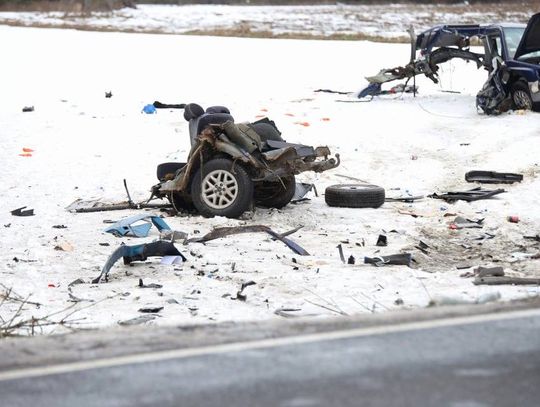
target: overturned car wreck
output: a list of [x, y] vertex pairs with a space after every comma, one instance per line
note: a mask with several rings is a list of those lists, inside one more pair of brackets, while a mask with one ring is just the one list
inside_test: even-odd
[[[443, 25], [434, 27], [416, 36], [411, 29], [411, 59], [407, 65], [394, 68], [381, 70], [377, 75], [366, 78], [371, 84], [359, 94], [364, 95], [371, 89], [376, 89], [383, 83], [398, 80], [409, 80], [417, 75], [423, 74], [437, 84], [439, 65], [452, 59], [458, 58], [474, 62], [478, 68], [484, 67], [488, 72], [488, 78], [476, 98], [477, 107], [487, 114], [498, 114], [513, 108], [540, 111], [540, 13], [532, 16], [527, 24], [459, 25]], [[475, 40], [483, 44], [483, 52], [471, 52], [471, 44], [475, 44]]]
[[274, 122], [266, 118], [252, 123], [235, 123], [234, 118], [226, 107], [218, 106], [210, 107], [205, 110], [197, 104], [191, 103], [184, 107], [184, 118], [188, 121], [191, 149], [186, 163], [173, 162], [160, 164], [157, 169], [157, 176], [160, 182], [151, 189], [154, 197], [169, 199], [176, 209], [190, 210], [195, 209], [205, 217], [220, 216], [235, 218], [241, 215], [255, 204], [259, 206], [280, 208], [288, 204], [294, 197], [296, 186], [295, 175], [308, 171], [321, 172], [337, 167], [340, 163], [338, 154], [332, 159], [328, 147], [314, 147], [284, 142]]

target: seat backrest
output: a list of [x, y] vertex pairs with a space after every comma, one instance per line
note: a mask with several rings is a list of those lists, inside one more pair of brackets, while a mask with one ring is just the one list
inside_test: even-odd
[[189, 121], [189, 129], [191, 144], [194, 145], [197, 137], [204, 129], [210, 125], [217, 125], [222, 124], [228, 121], [234, 122], [234, 118], [230, 114], [222, 113], [205, 113], [200, 116]]
[[208, 126], [214, 124], [218, 125], [230, 121], [234, 122], [234, 118], [231, 116], [228, 108], [221, 106], [213, 106], [206, 109], [206, 112], [200, 105], [193, 103], [185, 105], [184, 112], [184, 117], [189, 123], [189, 130], [191, 145], [195, 144], [197, 136]]

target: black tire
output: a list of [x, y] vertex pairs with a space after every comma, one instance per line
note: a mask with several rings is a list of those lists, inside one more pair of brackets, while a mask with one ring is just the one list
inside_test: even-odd
[[268, 208], [275, 208], [280, 209], [287, 205], [291, 201], [295, 194], [296, 184], [295, 176], [293, 175], [286, 177], [282, 177], [281, 181], [273, 182], [261, 182], [255, 186], [255, 202], [257, 206]]
[[188, 212], [192, 212], [195, 208], [191, 197], [184, 194], [174, 192], [167, 195], [167, 197], [173, 206], [173, 208], [178, 212], [183, 210]]
[[520, 81], [513, 84], [511, 89], [511, 93], [513, 104], [515, 109], [532, 110], [533, 108], [533, 103], [529, 88], [527, 84]]
[[326, 188], [325, 195], [325, 201], [329, 206], [338, 207], [361, 208], [378, 208], [385, 202], [385, 192], [384, 188], [375, 185], [359, 184], [343, 184], [341, 185], [333, 185]]
[[255, 123], [251, 125], [251, 126], [260, 137], [263, 142], [268, 140], [277, 141], [284, 141], [281, 136], [280, 132], [274, 127], [268, 123]]
[[168, 180], [173, 178], [177, 171], [186, 165], [186, 163], [168, 162], [166, 163], [158, 164], [156, 174], [159, 181], [163, 181]]
[[206, 217], [223, 216], [230, 218], [237, 218], [251, 207], [253, 200], [254, 186], [250, 176], [242, 165], [225, 158], [218, 158], [206, 162], [195, 174], [192, 180], [191, 187], [191, 195], [193, 200], [193, 204], [200, 214]]

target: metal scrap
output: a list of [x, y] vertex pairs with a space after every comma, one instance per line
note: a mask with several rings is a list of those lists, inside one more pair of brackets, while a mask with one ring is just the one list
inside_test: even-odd
[[310, 254], [299, 245], [293, 241], [277, 233], [267, 226], [263, 225], [253, 225], [251, 226], [225, 227], [215, 228], [214, 230], [199, 238], [192, 238], [186, 241], [186, 243], [196, 242], [197, 243], [202, 243], [235, 234], [264, 232], [267, 233], [276, 239], [282, 242], [294, 252], [299, 255], [306, 256]]

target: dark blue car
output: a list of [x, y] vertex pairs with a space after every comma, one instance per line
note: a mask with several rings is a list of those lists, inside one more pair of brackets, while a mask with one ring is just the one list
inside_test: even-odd
[[[487, 114], [498, 114], [514, 108], [540, 111], [540, 13], [532, 16], [527, 24], [457, 25], [440, 25], [423, 32], [416, 37], [411, 29], [411, 58], [407, 65], [389, 69], [382, 69], [377, 75], [366, 77], [370, 85], [359, 93], [359, 97], [373, 96], [380, 93], [382, 84], [390, 81], [406, 79], [408, 81], [417, 75], [423, 74], [437, 83], [439, 65], [454, 58], [474, 61], [478, 68], [484, 67], [488, 72], [488, 78], [476, 97], [477, 107]], [[470, 49], [474, 45], [483, 45], [483, 52], [475, 52]]]
[[[443, 25], [431, 28], [417, 36], [415, 47], [427, 64], [423, 72], [428, 76], [437, 72], [437, 64], [456, 57], [475, 61], [487, 69], [490, 76], [477, 98], [478, 104], [485, 110], [490, 108], [491, 97], [498, 96], [498, 102], [504, 104], [504, 100], [511, 102], [515, 108], [540, 110], [540, 91], [539, 87], [540, 73], [540, 13], [532, 16], [527, 25], [523, 24], [461, 25]], [[475, 37], [479, 39], [484, 47], [484, 53], [475, 53], [470, 51], [471, 40]]]

